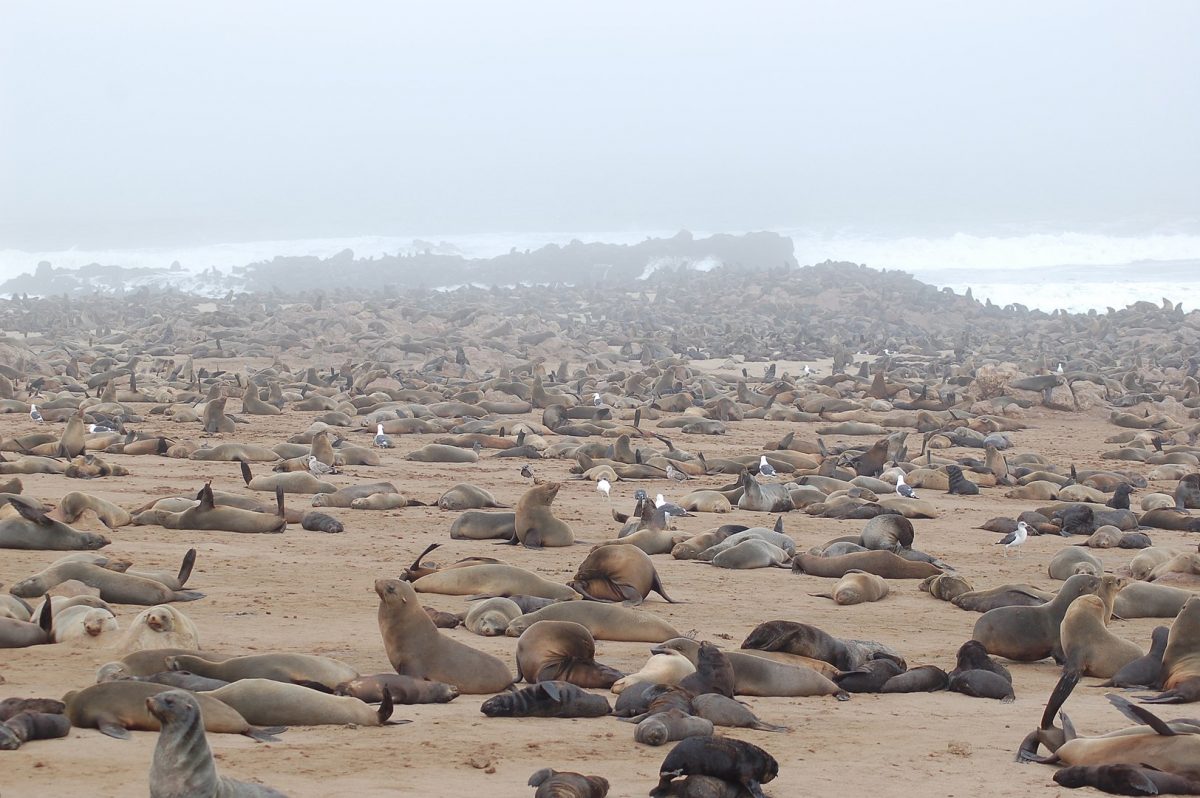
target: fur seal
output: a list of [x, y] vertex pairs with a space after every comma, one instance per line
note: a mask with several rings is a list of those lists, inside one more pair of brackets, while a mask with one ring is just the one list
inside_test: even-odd
[[1155, 568], [1176, 556], [1177, 552], [1162, 547], [1150, 547], [1142, 550], [1132, 558], [1129, 565], [1130, 575], [1135, 580], [1143, 581], [1149, 578]]
[[709, 720], [691, 715], [675, 708], [647, 716], [637, 723], [634, 733], [635, 742], [653, 746], [660, 746], [670, 742], [698, 736], [711, 736], [714, 731], [714, 724]]
[[344, 532], [344, 526], [341, 521], [333, 517], [323, 513], [315, 512], [306, 512], [301, 518], [301, 527], [306, 530], [311, 531], [316, 531], [333, 534], [339, 534]]
[[196, 650], [200, 648], [198, 632], [193, 622], [178, 610], [168, 605], [156, 605], [141, 612], [131, 621], [126, 633], [119, 646], [122, 650], [129, 652], [151, 649], [174, 648]]
[[1077, 574], [1068, 578], [1052, 601], [1040, 606], [1008, 606], [990, 610], [984, 613], [975, 624], [971, 639], [981, 642], [988, 653], [1019, 661], [1035, 661], [1051, 656], [1062, 662], [1063, 656], [1059, 634], [1061, 622], [1071, 602], [1083, 595], [1096, 593], [1100, 586], [1100, 577], [1087, 574]]
[[[388, 658], [398, 674], [444, 682], [452, 685], [462, 694], [498, 692], [513, 683], [512, 674], [504, 663], [495, 657], [476, 650], [440, 633], [418, 604], [413, 584], [394, 579], [378, 579], [374, 585], [379, 598], [378, 623]], [[471, 569], [454, 569], [461, 573]]]
[[528, 780], [528, 785], [537, 788], [533, 798], [606, 798], [609, 788], [609, 782], [600, 776], [586, 776], [573, 772], [559, 772], [547, 767], [533, 773]]
[[696, 671], [696, 665], [680, 651], [672, 650], [663, 650], [657, 653], [653, 653], [639, 671], [626, 675], [614, 682], [611, 688], [612, 693], [621, 694], [635, 685], [644, 684], [676, 686], [686, 677]]
[[51, 634], [54, 642], [60, 643], [78, 640], [90, 640], [100, 637], [106, 632], [118, 631], [119, 626], [115, 617], [109, 609], [80, 605], [71, 607], [55, 615]]
[[737, 505], [739, 509], [752, 511], [773, 513], [784, 512], [795, 509], [786, 487], [781, 484], [774, 484], [762, 485], [747, 469], [739, 475], [738, 485], [742, 490], [742, 494], [738, 500]]
[[979, 495], [979, 489], [978, 485], [965, 477], [961, 468], [956, 465], [948, 465], [945, 467], [948, 477], [948, 484], [947, 493], [959, 495]]
[[[320, 656], [279, 652], [275, 653], [240, 656], [217, 661], [210, 660], [190, 653], [170, 654], [163, 657], [161, 670], [186, 671], [202, 676], [232, 682], [244, 679], [264, 679], [297, 684], [319, 684], [331, 691], [340, 683], [357, 677], [357, 671], [336, 659]], [[158, 652], [152, 650], [144, 652], [148, 657]], [[131, 660], [128, 655], [123, 661]]]
[[42, 608], [38, 616], [38, 622], [34, 623], [10, 618], [0, 618], [0, 650], [10, 648], [21, 648], [50, 643], [53, 625], [52, 604], [47, 602]]
[[692, 696], [715, 693], [732, 699], [734, 694], [735, 676], [729, 659], [718, 647], [707, 641], [701, 641], [696, 657], [696, 670], [682, 679], [678, 685]]
[[1006, 680], [992, 672], [983, 670], [969, 670], [964, 672], [951, 675], [948, 682], [947, 689], [953, 692], [957, 692], [971, 697], [996, 699], [1004, 703], [1010, 703], [1016, 698], [1011, 681]]
[[710, 721], [716, 726], [731, 728], [748, 728], [762, 731], [777, 732], [789, 731], [789, 728], [763, 722], [747, 707], [742, 703], [717, 693], [710, 693], [692, 696], [691, 702], [694, 714]]
[[9, 502], [18, 515], [0, 519], [0, 548], [31, 550], [52, 550], [59, 551], [82, 550], [96, 550], [108, 545], [112, 542], [103, 535], [75, 530], [63, 523], [51, 518], [43, 511], [23, 502]]
[[468, 510], [458, 517], [451, 526], [450, 533], [451, 539], [471, 539], [475, 540], [494, 539], [514, 540], [516, 536], [515, 512], [486, 512], [478, 510]]
[[550, 482], [535, 485], [526, 491], [517, 502], [514, 509], [514, 543], [519, 542], [523, 545], [531, 548], [568, 546], [574, 544], [574, 535], [569, 525], [554, 516], [551, 507], [562, 483]]
[[361, 726], [380, 726], [388, 722], [392, 712], [393, 703], [389, 692], [383, 693], [381, 706], [376, 710], [356, 697], [333, 695], [307, 687], [268, 679], [249, 678], [238, 680], [205, 694], [231, 707], [255, 726], [303, 726], [355, 724]]
[[549, 717], [553, 718], [602, 717], [611, 713], [611, 707], [605, 697], [588, 693], [576, 685], [560, 680], [545, 680], [519, 690], [503, 693], [488, 699], [481, 705], [480, 712], [489, 717]]
[[756, 538], [748, 538], [740, 541], [729, 548], [720, 551], [710, 560], [714, 567], [743, 570], [770, 567], [788, 568], [791, 557], [787, 552], [768, 541]]
[[356, 500], [368, 499], [381, 494], [388, 496], [399, 496], [404, 499], [404, 503], [396, 506], [405, 506], [408, 502], [391, 482], [374, 483], [346, 486], [333, 492], [314, 494], [311, 500], [312, 507], [350, 508]]
[[921, 591], [926, 592], [935, 598], [945, 601], [952, 601], [956, 598], [973, 590], [970, 584], [963, 577], [956, 575], [943, 573], [928, 577], [922, 581], [919, 587]]
[[1160, 626], [1153, 629], [1150, 650], [1145, 654], [1121, 667], [1111, 678], [1099, 686], [1113, 687], [1155, 689], [1161, 682], [1163, 658], [1169, 635], [1169, 627]]
[[268, 787], [235, 780], [218, 775], [205, 733], [209, 722], [202, 714], [203, 699], [181, 690], [167, 690], [145, 698], [145, 709], [154, 719], [160, 730], [149, 774], [151, 798], [287, 798], [284, 794]]
[[1048, 566], [1048, 574], [1052, 579], [1065, 580], [1074, 574], [1082, 574], [1099, 575], [1103, 574], [1103, 565], [1097, 558], [1085, 549], [1073, 546], [1068, 546], [1061, 549], [1053, 555]]
[[[746, 653], [724, 652], [735, 673], [735, 694], [750, 696], [806, 696], [833, 695], [839, 700], [846, 700], [848, 696], [845, 691], [832, 681], [812, 668], [783, 663]], [[700, 644], [693, 640], [681, 637], [667, 641], [652, 648], [652, 653], [657, 654], [672, 651], [680, 652], [696, 665]]]
[[464, 567], [436, 571], [420, 577], [412, 582], [413, 588], [419, 592], [466, 596], [496, 596], [529, 595], [552, 599], [578, 599], [580, 594], [568, 586], [547, 580], [534, 573], [517, 567], [500, 564], [475, 564]]
[[648, 612], [631, 609], [617, 605], [597, 602], [577, 601], [556, 603], [520, 616], [509, 622], [506, 634], [511, 637], [518, 637], [526, 628], [540, 620], [554, 620], [571, 621], [586, 626], [596, 640], [658, 643], [681, 635], [668, 622]]
[[585, 626], [573, 622], [545, 620], [535, 623], [523, 632], [517, 642], [516, 658], [519, 677], [530, 683], [552, 680], [559, 680], [587, 688], [608, 688], [624, 674], [615, 669], [597, 662], [595, 658], [595, 640]]
[[889, 592], [889, 585], [882, 577], [860, 571], [850, 570], [834, 586], [830, 593], [818, 594], [809, 594], [818, 597], [831, 598], [837, 605], [850, 605], [878, 601], [886, 597]]
[[69, 524], [74, 522], [86, 511], [94, 512], [107, 527], [111, 529], [130, 524], [132, 520], [131, 514], [125, 509], [98, 497], [77, 491], [73, 491], [64, 495], [58, 504], [57, 511], [63, 522]]
[[1095, 595], [1082, 595], [1070, 604], [1063, 618], [1060, 629], [1061, 644], [1065, 660], [1064, 668], [1078, 671], [1083, 675], [1108, 679], [1124, 666], [1144, 655], [1141, 647], [1112, 633], [1105, 625], [1107, 611], [1101, 598]]
[[384, 692], [390, 693], [393, 703], [399, 704], [447, 703], [460, 695], [456, 687], [440, 682], [418, 679], [393, 673], [382, 673], [373, 675], [361, 676], [338, 685], [333, 694], [351, 696], [368, 703], [381, 703]]
[[594, 549], [580, 565], [569, 587], [586, 598], [594, 601], [627, 602], [639, 605], [653, 590], [669, 603], [676, 603], [665, 592], [658, 574], [649, 556], [636, 547], [625, 545], [603, 545]]
[[71, 725], [69, 720], [64, 714], [55, 713], [23, 711], [4, 719], [0, 724], [0, 750], [17, 750], [23, 743], [33, 740], [53, 739], [66, 737], [70, 730]]
[[760, 784], [771, 782], [778, 774], [778, 764], [772, 756], [757, 746], [734, 738], [710, 736], [699, 736], [685, 738], [669, 752], [661, 765], [659, 782], [650, 792], [651, 798], [662, 798], [669, 795], [672, 780], [681, 776], [708, 776], [739, 785], [754, 798], [765, 798]]
[[879, 693], [932, 692], [947, 689], [949, 682], [949, 675], [936, 665], [923, 665], [906, 671], [889, 678], [880, 689]]
[[[74, 726], [85, 728], [96, 728], [106, 735], [120, 739], [129, 739], [129, 730], [156, 731], [160, 728], [159, 720], [147, 710], [147, 699], [173, 689], [163, 685], [131, 680], [117, 680], [93, 685], [81, 690], [68, 692], [62, 700], [66, 705], [65, 713]], [[208, 732], [242, 734], [259, 740], [274, 740], [273, 735], [281, 729], [261, 729], [251, 726], [238, 712], [216, 699], [198, 693], [195, 698], [201, 708], [204, 727]]]
[[854, 670], [841, 673], [834, 677], [834, 681], [843, 689], [851, 693], [878, 693], [890, 679], [904, 672], [906, 668], [901, 664], [891, 659], [875, 659], [864, 663]]
[[479, 457], [472, 449], [440, 444], [428, 444], [411, 452], [404, 458], [409, 461], [431, 463], [478, 463]]
[[1187, 601], [1171, 626], [1162, 664], [1162, 692], [1151, 698], [1142, 700], [1148, 703], [1184, 703], [1200, 700], [1200, 597], [1194, 596]]
[[13, 594], [25, 597], [35, 597], [43, 595], [50, 589], [66, 580], [77, 580], [100, 590], [100, 597], [106, 602], [120, 604], [153, 605], [169, 603], [175, 601], [193, 601], [204, 597], [204, 593], [188, 590], [173, 590], [155, 580], [110, 570], [84, 562], [73, 561], [58, 563], [37, 574], [14, 584], [10, 589]]
[[1113, 613], [1121, 618], [1127, 619], [1148, 617], [1165, 618], [1175, 618], [1194, 592], [1155, 583], [1132, 581], [1125, 585], [1117, 595], [1114, 604]]
[[903, 579], [921, 579], [943, 573], [942, 569], [931, 563], [908, 560], [889, 551], [870, 551], [847, 554], [835, 557], [823, 557], [804, 554], [799, 554], [793, 558], [793, 572], [830, 578], [840, 578], [850, 571], [858, 571], [886, 578]]
[[505, 508], [509, 506], [500, 502], [488, 491], [467, 483], [459, 483], [442, 494], [437, 501], [437, 506], [441, 509], [446, 510], [463, 511], [472, 509], [495, 508]]
[[864, 527], [858, 542], [866, 549], [890, 551], [897, 554], [903, 549], [910, 549], [914, 541], [914, 530], [910, 520], [901, 515], [886, 514], [870, 519]]
[[1069, 788], [1091, 787], [1105, 793], [1121, 795], [1200, 795], [1200, 781], [1169, 773], [1154, 768], [1123, 764], [1106, 765], [1081, 765], [1061, 768], [1051, 776], [1058, 785]]
[[470, 631], [481, 636], [496, 636], [505, 635], [511, 621], [522, 615], [521, 608], [513, 601], [504, 597], [493, 597], [474, 604], [470, 607], [463, 620], [463, 625]]
[[988, 590], [972, 591], [958, 595], [950, 601], [962, 609], [981, 613], [1002, 607], [1019, 606], [1040, 606], [1053, 599], [1055, 594], [1030, 585], [1018, 584], [1006, 584]]

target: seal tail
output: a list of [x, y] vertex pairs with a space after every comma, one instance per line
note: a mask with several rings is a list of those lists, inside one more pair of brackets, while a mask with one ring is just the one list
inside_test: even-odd
[[651, 587], [651, 590], [657, 593], [665, 600], [669, 603], [681, 603], [669, 597], [666, 593], [659, 576], [656, 571], [654, 577]]
[[418, 569], [423, 558], [425, 556], [432, 551], [440, 547], [441, 543], [431, 543], [418, 555], [408, 570], [410, 571], [414, 571]]
[[1064, 669], [1062, 676], [1050, 695], [1040, 723], [1040, 729], [1053, 729], [1053, 721], [1055, 716], [1071, 694], [1081, 678], [1081, 673], [1076, 670], [1070, 670]]
[[186, 553], [182, 561], [180, 569], [177, 575], [177, 581], [181, 587], [186, 584], [193, 570], [197, 554], [196, 548], [190, 548]]
[[287, 727], [282, 726], [264, 727], [257, 727], [251, 726], [244, 733], [244, 735], [260, 742], [279, 742], [277, 735], [287, 731]]

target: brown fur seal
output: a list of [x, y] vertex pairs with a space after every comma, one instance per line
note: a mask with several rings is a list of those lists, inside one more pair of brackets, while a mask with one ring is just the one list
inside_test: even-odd
[[619, 694], [638, 684], [668, 685], [678, 685], [681, 680], [696, 671], [696, 665], [680, 651], [668, 649], [652, 655], [639, 671], [624, 676], [613, 684], [611, 688], [612, 692]]
[[[388, 659], [399, 674], [449, 683], [465, 694], [498, 692], [513, 683], [513, 677], [506, 665], [497, 658], [471, 648], [438, 632], [418, 603], [413, 585], [396, 579], [378, 579], [374, 586], [380, 598], [378, 621]], [[454, 569], [460, 573], [470, 569]]]
[[[266, 679], [290, 683], [307, 683], [320, 684], [329, 690], [335, 689], [338, 684], [357, 677], [357, 672], [349, 666], [335, 659], [320, 656], [279, 652], [242, 656], [215, 661], [191, 654], [175, 654], [164, 656], [161, 670], [186, 671], [202, 676], [233, 682], [243, 679]], [[153, 656], [154, 651], [145, 651], [146, 656]], [[128, 655], [123, 661], [129, 661]]]
[[511, 637], [518, 637], [529, 626], [541, 620], [558, 620], [575, 622], [585, 626], [597, 640], [658, 643], [679, 636], [679, 632], [668, 622], [648, 612], [635, 610], [612, 604], [582, 601], [556, 603], [516, 618], [509, 622], [505, 634]]
[[58, 504], [57, 511], [65, 523], [69, 524], [74, 522], [86, 511], [93, 511], [107, 527], [111, 529], [130, 524], [132, 520], [131, 514], [123, 508], [98, 497], [76, 491], [72, 491], [64, 495]]
[[1166, 648], [1163, 656], [1162, 675], [1163, 692], [1145, 701], [1156, 703], [1184, 703], [1200, 700], [1200, 597], [1192, 597], [1187, 601], [1171, 627]]
[[1144, 655], [1124, 665], [1108, 680], [1098, 686], [1113, 687], [1155, 689], [1162, 681], [1162, 663], [1169, 636], [1169, 627], [1160, 626], [1153, 629], [1150, 650]]
[[450, 530], [450, 539], [471, 539], [475, 540], [494, 539], [514, 540], [516, 536], [515, 525], [515, 512], [487, 512], [476, 510], [468, 510], [458, 517], [453, 523]]
[[488, 491], [467, 483], [459, 483], [442, 494], [437, 501], [437, 506], [441, 509], [446, 510], [463, 511], [471, 509], [496, 508], [505, 508], [509, 506], [500, 502]]
[[951, 603], [965, 610], [983, 613], [1000, 607], [1021, 606], [1033, 607], [1042, 605], [1053, 599], [1054, 594], [1031, 585], [1017, 584], [1007, 584], [986, 590], [963, 593], [951, 599]]
[[18, 515], [0, 519], [0, 548], [32, 550], [96, 550], [108, 545], [111, 541], [103, 535], [75, 530], [63, 523], [50, 518], [42, 510], [22, 502], [15, 501], [10, 503]]
[[500, 564], [473, 564], [466, 567], [460, 567], [437, 571], [420, 577], [412, 582], [413, 588], [419, 592], [467, 596], [497, 596], [528, 595], [554, 599], [579, 599], [579, 593], [565, 585], [547, 580], [532, 572], [517, 567]]
[[1150, 617], [1163, 618], [1175, 618], [1188, 599], [1195, 595], [1190, 591], [1153, 583], [1133, 581], [1122, 587], [1115, 600], [1113, 613], [1120, 618], [1126, 619]]
[[207, 484], [197, 494], [199, 504], [180, 513], [152, 510], [139, 514], [135, 523], [144, 524], [155, 524], [171, 529], [214, 531], [225, 531], [256, 534], [283, 532], [287, 524], [283, 498], [284, 492], [281, 488], [276, 488], [277, 510], [274, 514], [262, 513], [230, 506], [216, 506], [211, 486]]
[[318, 493], [313, 496], [311, 502], [313, 507], [351, 508], [356, 500], [372, 497], [381, 494], [398, 496], [400, 494], [396, 487], [390, 482], [375, 483], [347, 486], [330, 493]]
[[1065, 580], [1074, 574], [1084, 574], [1099, 575], [1103, 574], [1103, 565], [1097, 558], [1085, 549], [1073, 546], [1068, 546], [1061, 549], [1053, 555], [1048, 566], [1048, 573], [1051, 578], [1059, 580]]
[[604, 545], [593, 550], [580, 565], [569, 586], [586, 598], [597, 601], [628, 602], [639, 605], [653, 590], [670, 603], [676, 603], [665, 592], [660, 579], [649, 556], [636, 547], [625, 545]]
[[[83, 728], [96, 728], [104, 734], [120, 739], [129, 739], [129, 730], [156, 731], [160, 728], [159, 720], [147, 711], [147, 698], [172, 690], [167, 686], [132, 680], [117, 680], [94, 685], [65, 695], [66, 713], [73, 725]], [[242, 734], [258, 739], [274, 739], [271, 735], [279, 730], [258, 729], [252, 726], [236, 711], [216, 699], [203, 695], [195, 695], [201, 708], [204, 727], [208, 732]]]
[[609, 782], [600, 776], [587, 776], [572, 772], [561, 772], [548, 768], [544, 768], [533, 773], [528, 780], [528, 785], [537, 788], [533, 798], [606, 798], [609, 788]]
[[284, 794], [270, 788], [219, 776], [205, 735], [208, 719], [202, 717], [201, 699], [183, 690], [167, 690], [145, 699], [145, 708], [159, 725], [160, 733], [155, 749], [149, 776], [151, 798], [286, 798]]
[[742, 703], [716, 693], [708, 693], [692, 697], [692, 705], [694, 714], [710, 721], [716, 726], [731, 728], [748, 728], [762, 731], [777, 732], [790, 731], [787, 727], [780, 726], [763, 722], [747, 707]]
[[818, 597], [831, 598], [837, 605], [849, 605], [861, 603], [878, 601], [886, 597], [889, 592], [888, 583], [883, 578], [873, 574], [853, 570], [847, 572], [834, 586], [830, 593], [818, 594], [809, 594]]
[[757, 746], [733, 738], [710, 736], [698, 736], [685, 739], [669, 752], [660, 767], [660, 781], [650, 792], [651, 798], [662, 798], [669, 795], [673, 779], [683, 776], [708, 776], [740, 786], [754, 798], [765, 798], [760, 785], [771, 781], [778, 775], [778, 764], [772, 756]]
[[670, 709], [652, 714], [642, 719], [635, 728], [634, 737], [635, 742], [653, 746], [659, 746], [670, 742], [698, 736], [711, 736], [714, 731], [714, 724], [709, 720], [693, 716], [678, 709]]
[[858, 541], [865, 549], [889, 551], [897, 554], [903, 549], [911, 548], [914, 541], [914, 530], [910, 520], [901, 515], [887, 514], [870, 519], [865, 526]]
[[735, 682], [735, 675], [728, 657], [716, 646], [707, 641], [702, 641], [696, 656], [696, 671], [680, 680], [679, 686], [693, 696], [714, 693], [730, 698], [734, 696]]
[[1067, 579], [1053, 600], [1041, 606], [1027, 607], [1002, 607], [985, 612], [975, 624], [972, 638], [982, 643], [989, 653], [1019, 661], [1035, 661], [1052, 656], [1059, 662], [1063, 657], [1059, 634], [1061, 621], [1071, 603], [1082, 595], [1094, 593], [1100, 588], [1100, 578], [1093, 575], [1077, 574]]
[[427, 444], [427, 445], [411, 452], [404, 458], [409, 461], [433, 463], [478, 463], [479, 457], [472, 449], [438, 444]]
[[8, 618], [0, 618], [0, 649], [19, 648], [52, 643], [53, 616], [51, 603], [46, 603], [39, 614], [37, 623]]
[[860, 571], [886, 578], [907, 579], [922, 579], [942, 573], [941, 569], [931, 563], [913, 561], [900, 557], [889, 551], [870, 551], [847, 554], [835, 557], [822, 557], [799, 553], [793, 560], [793, 572], [838, 579], [851, 571]]
[[[848, 698], [845, 690], [812, 668], [787, 664], [741, 652], [724, 652], [735, 673], [735, 694], [750, 696], [814, 696], [833, 695], [840, 701]], [[700, 644], [693, 640], [681, 637], [669, 640], [650, 649], [655, 654], [673, 651], [680, 652], [695, 664], [698, 658]]]
[[574, 544], [574, 536], [570, 526], [553, 515], [551, 505], [562, 485], [554, 482], [535, 485], [522, 495], [515, 506], [515, 541], [532, 548], [568, 546]]
[[338, 685], [333, 692], [337, 695], [348, 695], [368, 703], [379, 703], [385, 691], [390, 694], [395, 704], [447, 703], [459, 696], [457, 687], [441, 682], [418, 679], [394, 673], [383, 673], [373, 675], [361, 676]]
[[1077, 671], [1086, 676], [1110, 678], [1123, 667], [1145, 654], [1139, 646], [1112, 633], [1105, 625], [1106, 609], [1101, 598], [1094, 595], [1083, 595], [1071, 603], [1061, 623], [1060, 638], [1065, 660], [1064, 668]]
[[173, 648], [195, 650], [200, 648], [198, 631], [192, 621], [180, 611], [169, 605], [156, 605], [141, 612], [132, 620], [119, 646], [123, 651], [130, 652], [151, 649]]
[[925, 578], [920, 585], [920, 590], [928, 593], [935, 598], [945, 601], [951, 601], [959, 596], [972, 591], [970, 583], [960, 576], [944, 573]]
[[333, 534], [339, 534], [344, 532], [344, 526], [340, 520], [326, 514], [317, 512], [307, 512], [301, 518], [300, 523], [302, 528], [309, 531], [316, 531]]
[[608, 688], [622, 676], [621, 672], [595, 661], [595, 640], [585, 626], [567, 621], [540, 621], [528, 627], [518, 640], [516, 658], [519, 677], [531, 683], [558, 679], [586, 688]]
[[522, 615], [521, 608], [510, 599], [503, 597], [493, 597], [472, 605], [463, 619], [463, 625], [470, 631], [481, 636], [498, 636], [506, 634], [511, 621]]
[[1084, 765], [1066, 767], [1054, 772], [1052, 779], [1061, 786], [1071, 788], [1091, 787], [1105, 793], [1121, 795], [1200, 795], [1200, 781], [1161, 771], [1157, 769], [1126, 764]]
[[949, 677], [947, 673], [935, 665], [924, 665], [910, 669], [887, 680], [880, 689], [879, 693], [932, 692], [947, 689], [949, 682]]
[[99, 589], [101, 599], [110, 603], [148, 605], [163, 604], [175, 601], [193, 601], [204, 597], [204, 593], [188, 590], [173, 590], [155, 580], [110, 570], [84, 562], [62, 562], [15, 584], [10, 589], [13, 594], [25, 597], [35, 597], [43, 595], [49, 590], [63, 581], [74, 579]]
[[23, 711], [0, 721], [0, 750], [15, 750], [27, 741], [34, 740], [53, 739], [66, 737], [70, 730], [70, 721], [65, 715], [54, 713]]
[[588, 693], [577, 686], [564, 681], [547, 680], [519, 690], [505, 693], [486, 700], [479, 710], [488, 717], [551, 717], [555, 718], [600, 717], [610, 714], [611, 708], [605, 697]]
[[231, 707], [255, 726], [302, 726], [354, 724], [361, 726], [379, 726], [387, 723], [392, 711], [392, 700], [389, 693], [384, 693], [382, 705], [377, 710], [355, 697], [332, 695], [303, 686], [266, 679], [249, 678], [239, 680], [205, 694]]

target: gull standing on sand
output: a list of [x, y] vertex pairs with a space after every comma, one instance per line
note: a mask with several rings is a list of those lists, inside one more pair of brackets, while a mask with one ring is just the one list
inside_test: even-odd
[[995, 545], [1005, 545], [1005, 556], [1007, 557], [1010, 550], [1015, 550], [1019, 552], [1019, 548], [1026, 540], [1028, 536], [1028, 528], [1025, 521], [1019, 521], [1016, 530], [995, 543]]
[[29, 414], [31, 420], [37, 423], [44, 423], [44, 419], [40, 411], [38, 410], [36, 405], [32, 405]]
[[758, 471], [761, 476], [770, 477], [776, 476], [776, 470], [769, 463], [766, 455], [761, 455]]
[[109, 433], [117, 431], [110, 427], [100, 424], [93, 424], [88, 425], [87, 429], [90, 434], [101, 433]]
[[526, 464], [522, 468], [520, 473], [522, 477], [529, 479], [534, 478], [534, 473], [530, 465]]
[[314, 455], [309, 455], [307, 463], [309, 472], [316, 477], [320, 477], [339, 473], [335, 467], [326, 464], [321, 461]]
[[383, 425], [384, 424], [380, 423], [377, 426], [377, 432], [374, 438], [374, 446], [381, 448], [392, 448], [392, 441], [384, 434]]
[[691, 478], [685, 473], [676, 469], [669, 462], [666, 470], [666, 474], [668, 478], [677, 482], [682, 482]]
[[1063, 363], [1060, 362], [1057, 367], [1056, 372], [1057, 374], [1062, 375], [1064, 372], [1064, 368]]
[[603, 402], [599, 393], [594, 393], [593, 400], [593, 405], [598, 408], [603, 406]]
[[917, 495], [914, 489], [905, 482], [903, 473], [898, 474], [896, 489], [896, 494], [903, 497], [916, 499]]
[[611, 489], [611, 484], [606, 478], [600, 478], [596, 484], [596, 490], [602, 493], [611, 501], [610, 491]]

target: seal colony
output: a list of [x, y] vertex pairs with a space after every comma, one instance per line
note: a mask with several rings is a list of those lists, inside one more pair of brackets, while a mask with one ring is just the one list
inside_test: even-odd
[[[869, 768], [846, 777], [847, 751], [885, 739], [935, 793], [987, 781], [989, 794], [1028, 795], [1066, 783], [1123, 786], [1145, 773], [1052, 771], [993, 754], [993, 740], [1016, 750], [1027, 730], [1071, 768], [1142, 767], [1098, 754], [1092, 737], [1119, 728], [1101, 683], [1129, 684], [1154, 703], [1197, 701], [1200, 670], [1189, 644], [1200, 581], [1198, 315], [1144, 303], [1090, 318], [995, 308], [861, 267], [830, 266], [793, 273], [658, 274], [643, 297], [612, 289], [526, 288], [345, 300], [303, 296], [283, 313], [275, 297], [235, 296], [206, 305], [171, 294], [128, 303], [99, 295], [83, 313], [63, 299], [0, 299], [0, 322], [29, 336], [0, 338], [0, 583], [0, 698], [47, 699], [8, 725], [4, 790], [109, 795], [168, 780], [153, 753], [168, 706], [146, 702], [181, 687], [207, 710], [200, 730], [219, 763], [191, 754], [209, 784], [255, 781], [292, 796], [393, 786], [376, 761], [379, 747], [403, 752], [407, 788], [424, 795], [487, 789], [498, 796], [575, 794], [778, 795], [886, 788], [887, 779]], [[1060, 677], [1078, 683], [1067, 706], [1080, 743], [1041, 717]], [[1021, 522], [1030, 530], [1017, 558], [991, 545]], [[100, 634], [68, 632], [90, 612], [118, 625]], [[1139, 748], [1158, 767], [1175, 767], [1156, 741]], [[919, 734], [895, 735], [899, 716], [924, 717]], [[132, 738], [95, 757], [101, 733]], [[883, 313], [880, 304], [921, 310], [915, 321]], [[832, 291], [834, 311], [807, 298]], [[1030, 351], [1031, 332], [1044, 337], [1047, 352]], [[836, 706], [837, 724], [810, 722]]]

